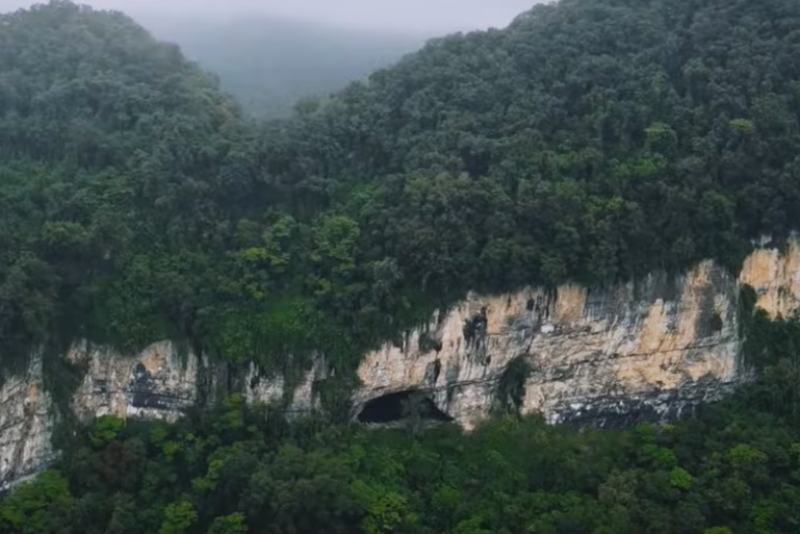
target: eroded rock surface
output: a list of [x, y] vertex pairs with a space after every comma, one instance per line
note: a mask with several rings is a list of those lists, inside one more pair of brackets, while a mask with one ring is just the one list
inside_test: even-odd
[[7, 379], [0, 388], [0, 490], [4, 490], [12, 484], [28, 478], [46, 467], [56, 454], [53, 449], [51, 437], [57, 418], [50, 395], [44, 388], [42, 361], [41, 355], [36, 354], [31, 358], [27, 371], [23, 374]]
[[[548, 421], [608, 426], [678, 417], [700, 404], [718, 399], [749, 377], [739, 359], [737, 300], [742, 283], [754, 287], [758, 297], [757, 305], [775, 317], [792, 315], [800, 306], [800, 245], [794, 240], [782, 249], [763, 247], [747, 257], [738, 279], [709, 260], [680, 276], [654, 274], [642, 280], [600, 288], [565, 285], [553, 290], [528, 288], [508, 294], [489, 296], [470, 295], [447, 311], [435, 313], [429, 323], [406, 333], [400, 346], [389, 343], [365, 355], [357, 372], [362, 384], [353, 394], [354, 421], [368, 404], [373, 413], [381, 400], [413, 399], [440, 420], [451, 419], [470, 429], [497, 408], [543, 414]], [[315, 385], [329, 373], [323, 357], [317, 358], [311, 370], [290, 389], [284, 377], [265, 374], [254, 364], [234, 368], [168, 342], [157, 343], [132, 356], [80, 341], [65, 356], [86, 372], [68, 404], [80, 421], [108, 414], [175, 421], [190, 407], [208, 405], [224, 394], [240, 393], [251, 403], [279, 404], [291, 414], [303, 414], [320, 408]], [[32, 357], [26, 373], [6, 379], [0, 388], [0, 485], [6, 486], [38, 471], [55, 457], [50, 437], [60, 416], [50, 393], [44, 387], [41, 356]], [[378, 412], [369, 418], [383, 418]]]
[[[631, 418], [676, 415], [690, 405], [719, 397], [739, 380], [736, 305], [739, 284], [726, 271], [706, 261], [685, 275], [673, 278], [657, 274], [642, 280], [595, 291], [568, 284], [551, 292], [534, 288], [489, 298], [473, 295], [443, 315], [434, 317], [428, 325], [407, 334], [401, 347], [389, 344], [365, 357], [358, 373], [364, 385], [356, 397], [361, 404], [377, 396], [416, 387], [428, 389], [438, 407], [468, 428], [489, 414], [496, 402], [503, 375], [512, 360], [523, 359], [530, 372], [524, 378], [524, 394], [518, 407], [524, 413], [540, 412], [551, 422], [599, 420], [602, 424]], [[432, 367], [439, 370], [433, 377], [429, 372]]]
[[782, 249], [774, 248], [762, 248], [755, 251], [745, 260], [740, 276], [740, 282], [754, 288], [758, 296], [757, 306], [766, 311], [773, 317], [789, 317], [800, 308], [800, 241], [792, 239]]
[[92, 346], [84, 341], [72, 347], [67, 356], [70, 361], [85, 368], [84, 378], [74, 395], [72, 401], [73, 410], [80, 420], [87, 421], [99, 416], [112, 415], [123, 418], [132, 417], [152, 418], [173, 421], [180, 417], [184, 410], [194, 405], [198, 397], [199, 358], [192, 352], [181, 353], [173, 343], [163, 342], [152, 345], [136, 356], [126, 356], [107, 348]]

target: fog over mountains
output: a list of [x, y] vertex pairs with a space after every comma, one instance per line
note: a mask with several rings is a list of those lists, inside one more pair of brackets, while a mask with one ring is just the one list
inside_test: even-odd
[[[324, 97], [382, 67], [391, 65], [404, 55], [421, 47], [427, 39], [448, 33], [505, 26], [518, 13], [530, 7], [534, 0], [506, 0], [494, 2], [479, 0], [388, 1], [350, 0], [331, 2], [320, 0], [277, 0], [257, 1], [239, 0], [220, 2], [177, 0], [166, 2], [151, 0], [88, 0], [84, 2], [96, 8], [121, 10], [135, 19], [160, 39], [178, 44], [188, 57], [219, 76], [223, 89], [235, 96], [247, 113], [259, 117], [273, 118], [288, 116], [296, 102], [307, 97]], [[0, 0], [0, 13], [31, 6], [30, 0]]]
[[427, 38], [423, 35], [336, 28], [314, 23], [266, 17], [217, 21], [197, 18], [186, 24], [175, 24], [175, 19], [165, 18], [153, 21], [147, 26], [158, 38], [179, 44], [185, 55], [219, 76], [223, 89], [234, 95], [248, 113], [258, 117], [274, 118], [288, 115], [297, 101], [306, 97], [323, 97], [346, 86], [351, 81], [364, 78], [377, 69], [391, 65], [404, 55], [421, 47]]
[[[437, 34], [505, 26], [519, 13], [531, 7], [537, 0], [340, 0], [333, 2], [326, 0], [228, 0], [224, 1], [192, 0], [87, 0], [83, 2], [96, 8], [122, 10], [145, 24], [161, 17], [175, 17], [184, 18], [188, 15], [218, 20], [235, 18], [270, 17], [295, 20], [351, 29], [362, 29], [408, 33]], [[9, 11], [36, 3], [31, 0], [0, 0], [0, 11]]]

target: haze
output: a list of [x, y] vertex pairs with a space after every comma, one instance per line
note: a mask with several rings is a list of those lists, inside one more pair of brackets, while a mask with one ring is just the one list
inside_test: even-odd
[[[465, 31], [505, 26], [519, 13], [531, 7], [536, 0], [281, 0], [87, 0], [82, 2], [96, 7], [122, 10], [137, 19], [146, 26], [161, 16], [190, 15], [194, 17], [237, 18], [252, 15], [295, 19], [300, 21], [318, 23], [345, 28], [383, 30], [431, 35], [456, 31]], [[31, 5], [31, 0], [0, 0], [0, 11], [6, 12]]]
[[[459, 31], [468, 31], [506, 26], [520, 13], [530, 8], [537, 0], [140, 0], [73, 0], [97, 8], [123, 11], [149, 30], [157, 39], [178, 44], [185, 56], [219, 77], [223, 89], [234, 96], [248, 114], [264, 118], [288, 117], [298, 101], [308, 97], [324, 97], [341, 89], [354, 80], [363, 79], [376, 70], [391, 65], [407, 54], [419, 49], [427, 39]], [[0, 12], [9, 12], [49, 0], [0, 0]]]

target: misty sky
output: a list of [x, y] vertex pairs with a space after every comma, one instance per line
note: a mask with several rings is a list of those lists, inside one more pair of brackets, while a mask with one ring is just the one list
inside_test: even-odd
[[[146, 26], [151, 22], [157, 21], [159, 14], [170, 17], [191, 15], [195, 17], [228, 19], [257, 15], [294, 19], [348, 28], [400, 31], [406, 33], [434, 34], [505, 26], [519, 13], [531, 7], [537, 0], [86, 0], [79, 2], [102, 8], [120, 9], [137, 19]], [[36, 3], [30, 0], [0, 0], [0, 12], [10, 11]]]

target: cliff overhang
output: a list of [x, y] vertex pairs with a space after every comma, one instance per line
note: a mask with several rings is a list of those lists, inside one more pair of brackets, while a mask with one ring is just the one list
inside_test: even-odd
[[[427, 323], [404, 333], [400, 342], [387, 343], [364, 355], [356, 373], [361, 383], [352, 394], [351, 420], [371, 424], [393, 424], [410, 418], [436, 422], [452, 420], [469, 430], [495, 412], [540, 413], [548, 422], [604, 426], [626, 426], [636, 422], [672, 420], [692, 412], [697, 406], [720, 399], [752, 376], [741, 357], [742, 343], [738, 300], [742, 287], [753, 288], [757, 306], [773, 317], [788, 317], [800, 309], [800, 243], [792, 239], [782, 248], [761, 246], [748, 256], [737, 275], [709, 260], [681, 274], [654, 273], [642, 279], [595, 289], [569, 284], [553, 289], [530, 287], [499, 295], [470, 295], [447, 310], [436, 311]], [[175, 421], [193, 406], [216, 402], [224, 394], [239, 393], [250, 403], [279, 404], [291, 415], [305, 414], [320, 409], [318, 385], [330, 372], [322, 354], [293, 388], [283, 377], [264, 374], [253, 362], [236, 370], [167, 341], [156, 343], [137, 354], [125, 354], [80, 340], [63, 357], [85, 371], [67, 403], [56, 403], [45, 385], [41, 354], [32, 355], [26, 372], [10, 378], [0, 388], [0, 486], [6, 487], [42, 469], [57, 456], [51, 439], [58, 422], [67, 416], [86, 422], [103, 415]]]

